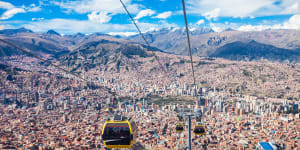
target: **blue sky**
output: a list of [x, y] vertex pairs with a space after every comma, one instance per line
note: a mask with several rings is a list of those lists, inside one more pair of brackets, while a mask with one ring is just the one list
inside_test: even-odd
[[[130, 35], [136, 32], [136, 30], [130, 21], [119, 0], [22, 0], [0, 0], [0, 29], [17, 28], [23, 27], [28, 28], [36, 32], [45, 32], [50, 29], [53, 29], [60, 33], [65, 34], [102, 32], [106, 33]], [[196, 28], [207, 27], [219, 32], [225, 29], [230, 28], [243, 31], [257, 31], [269, 29], [300, 29], [300, 0], [186, 0], [186, 4], [190, 28]], [[184, 26], [184, 21], [183, 17], [181, 0], [123, 0], [134, 17], [141, 28], [143, 32], [171, 27], [180, 28]]]

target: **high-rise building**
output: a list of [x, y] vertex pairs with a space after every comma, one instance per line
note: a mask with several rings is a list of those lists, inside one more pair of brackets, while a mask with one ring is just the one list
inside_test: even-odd
[[227, 107], [225, 107], [227, 106], [223, 107], [223, 112], [227, 113], [228, 111]]
[[216, 102], [216, 111], [218, 112], [222, 112], [223, 111], [224, 103], [223, 101], [219, 100]]
[[69, 110], [69, 105], [67, 101], [64, 101], [63, 106], [64, 104], [64, 110]]
[[39, 93], [37, 92], [35, 92], [35, 100], [38, 104], [39, 100]]
[[294, 103], [293, 106], [293, 113], [298, 113], [299, 111], [299, 104], [298, 103]]
[[197, 101], [197, 105], [200, 106], [207, 106], [205, 105], [206, 103], [206, 99], [203, 97], [199, 97], [201, 98]]
[[289, 102], [286, 98], [284, 101], [284, 105], [289, 105]]
[[240, 109], [238, 108], [235, 109], [235, 114], [238, 115], [239, 115], [240, 111]]

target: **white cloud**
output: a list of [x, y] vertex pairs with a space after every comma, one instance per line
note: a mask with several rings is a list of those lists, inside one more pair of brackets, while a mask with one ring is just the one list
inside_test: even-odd
[[[47, 20], [32, 22], [19, 22], [14, 24], [17, 24], [13, 26], [13, 28], [17, 28], [24, 27], [32, 30], [36, 32], [45, 32], [49, 30], [49, 29], [53, 29], [58, 32], [64, 34], [72, 34], [80, 32], [83, 33], [87, 33], [102, 32], [106, 33], [113, 32], [136, 32], [136, 28], [131, 24], [112, 24], [108, 23], [106, 24], [102, 24], [97, 22], [93, 22], [89, 20], [84, 20], [62, 19], [50, 19], [52, 20]], [[139, 26], [142, 32], [145, 32], [149, 31], [154, 28], [158, 29], [160, 28], [177, 27], [177, 25], [175, 24], [170, 24], [165, 22], [161, 22], [157, 24], [139, 22]]]
[[210, 25], [211, 29], [212, 29], [216, 32], [221, 32], [225, 30], [225, 27], [222, 25], [218, 26], [217, 24], [211, 23]]
[[3, 8], [8, 10], [6, 11], [1, 15], [0, 20], [3, 20], [8, 19], [19, 13], [34, 12], [40, 11], [42, 9], [38, 6], [35, 6], [35, 4], [32, 4], [28, 7], [24, 6], [24, 5], [21, 7], [16, 7], [10, 3], [0, 1], [0, 8]]
[[216, 23], [210, 22], [208, 25], [208, 27], [212, 29], [216, 32], [221, 32], [227, 29], [236, 29], [240, 27], [242, 25], [238, 23], [232, 23], [228, 22], [222, 23]]
[[41, 22], [33, 22], [25, 23], [21, 26], [23, 26], [36, 32], [44, 32], [50, 29], [54, 29], [56, 31], [60, 33], [68, 34], [79, 33], [77, 32], [86, 33], [100, 32], [113, 31], [118, 31], [120, 32], [127, 29], [131, 29], [129, 25], [108, 24], [104, 24], [97, 22], [93, 22], [89, 20], [83, 20], [63, 19], [52, 19], [50, 20], [45, 20]]
[[8, 19], [12, 17], [16, 14], [21, 13], [25, 13], [26, 11], [22, 8], [12, 8], [14, 9], [10, 9], [3, 13], [1, 17], [0, 16], [0, 20], [3, 20]]
[[206, 22], [202, 19], [198, 21], [197, 20], [196, 25], [200, 25], [205, 23]]
[[245, 25], [241, 26], [237, 29], [240, 31], [261, 31], [269, 29], [273, 28], [271, 27], [273, 26], [265, 25]]
[[105, 12], [97, 12], [96, 11], [92, 12], [92, 13], [88, 15], [88, 19], [94, 22], [102, 23], [106, 23], [110, 21], [111, 20], [111, 16], [107, 15], [107, 13]]
[[[251, 17], [264, 16], [272, 15], [287, 14], [291, 14], [300, 13], [299, 4], [299, 0], [282, 0], [278, 3], [277, 4], [275, 0], [187, 0], [187, 9], [189, 13], [206, 16], [210, 18], [219, 17], [246, 17], [253, 16]], [[215, 10], [219, 8], [219, 11]]]
[[150, 16], [151, 16], [156, 13], [154, 12], [156, 11], [154, 11], [150, 9], [146, 9], [141, 11], [136, 15], [137, 16], [133, 19], [137, 20], [143, 17]]
[[217, 18], [218, 17], [220, 12], [220, 8], [215, 8], [215, 9], [209, 12], [204, 13], [203, 15], [206, 19], [211, 20], [213, 18]]
[[283, 14], [287, 14], [300, 13], [300, 2], [297, 2], [293, 4], [285, 9], [281, 12]]
[[116, 35], [129, 37], [128, 36], [136, 35], [138, 33], [134, 32], [110, 32], [107, 34], [111, 35], [115, 36]]
[[[95, 21], [103, 23], [105, 23], [109, 21], [113, 15], [126, 13], [126, 12], [123, 7], [119, 0], [76, 0], [72, 1], [66, 0], [67, 1], [59, 0], [55, 0], [50, 2], [51, 3], [58, 6], [62, 8], [65, 13], [69, 13], [74, 12], [81, 14], [85, 14], [88, 13], [88, 15], [89, 19]], [[123, 2], [126, 6], [130, 13], [134, 14], [138, 13], [143, 6], [138, 4], [132, 4], [132, 0], [122, 0]], [[98, 14], [94, 13], [96, 12], [100, 13]]]
[[288, 21], [283, 24], [283, 28], [286, 29], [293, 29], [300, 30], [300, 14], [295, 14], [297, 15], [293, 15]]
[[32, 18], [32, 21], [40, 21], [45, 19], [42, 17], [40, 18]]
[[11, 9], [15, 7], [11, 4], [11, 3], [0, 1], [0, 8], [5, 9]]
[[287, 21], [282, 24], [266, 25], [248, 25], [240, 26], [238, 29], [238, 30], [243, 31], [261, 31], [271, 29], [291, 29], [300, 30], [300, 14], [295, 14], [297, 15], [294, 15]]
[[[60, 7], [68, 10], [68, 12], [70, 11], [74, 11], [81, 14], [94, 12], [95, 11], [101, 11], [115, 14], [116, 13], [126, 13], [123, 9], [123, 8], [119, 0], [86, 0], [68, 1], [70, 0], [65, 1], [59, 0], [55, 0], [57, 1], [52, 1], [53, 4], [60, 6]], [[132, 13], [136, 13], [139, 11], [140, 5], [135, 4], [131, 4], [131, 1], [133, 0], [123, 0], [124, 4], [127, 6], [128, 10]]]
[[39, 6], [34, 5], [36, 4], [31, 4], [29, 7], [25, 8], [28, 12], [37, 12], [41, 10], [41, 7]]
[[152, 18], [156, 18], [165, 19], [171, 16], [172, 14], [172, 12], [170, 11], [165, 12], [161, 13], [154, 17]]
[[5, 26], [4, 25], [0, 25], [0, 30], [6, 29], [5, 28]]

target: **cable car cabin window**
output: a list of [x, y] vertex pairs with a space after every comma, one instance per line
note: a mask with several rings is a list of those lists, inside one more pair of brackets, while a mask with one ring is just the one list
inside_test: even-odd
[[183, 126], [176, 126], [176, 130], [181, 131], [183, 130]]
[[103, 139], [106, 143], [106, 145], [130, 145], [131, 142], [130, 129], [127, 123], [108, 123], [105, 128], [104, 130], [105, 130], [103, 135]]
[[194, 132], [199, 133], [204, 133], [205, 132], [204, 128], [196, 128], [194, 131]]
[[205, 128], [202, 126], [196, 126], [194, 130], [195, 135], [196, 134], [200, 134], [201, 135], [205, 134]]

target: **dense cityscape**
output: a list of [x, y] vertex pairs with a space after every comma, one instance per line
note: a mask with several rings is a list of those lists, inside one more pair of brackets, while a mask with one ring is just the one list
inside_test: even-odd
[[150, 0], [28, 0], [24, 1], [12, 0], [0, 0], [0, 150], [139, 150], [300, 150], [300, 0]]
[[[1, 74], [1, 128], [1, 149], [80, 149], [104, 149], [101, 137], [102, 128], [106, 119], [113, 116], [114, 112], [121, 112], [126, 116], [132, 117], [138, 127], [138, 136], [132, 149], [187, 149], [187, 132], [176, 133], [175, 126], [179, 121], [176, 115], [179, 110], [188, 110], [193, 113], [200, 108], [203, 115], [202, 120], [205, 124], [207, 131], [205, 135], [201, 136], [192, 135], [192, 148], [215, 149], [252, 149], [259, 148], [261, 143], [265, 142], [278, 149], [299, 149], [300, 137], [299, 101], [298, 80], [293, 78], [299, 76], [296, 68], [294, 76], [291, 67], [290, 71], [291, 76], [287, 82], [278, 81], [269, 86], [289, 86], [295, 89], [284, 97], [275, 97], [248, 95], [237, 91], [233, 92], [223, 87], [215, 87], [210, 84], [199, 84], [195, 90], [186, 76], [181, 78], [176, 76], [178, 82], [174, 83], [161, 73], [151, 80], [138, 76], [140, 72], [131, 72], [131, 77], [122, 68], [118, 74], [116, 71], [104, 72], [102, 77], [97, 76], [94, 69], [83, 76], [98, 84], [90, 84], [63, 72], [53, 67], [44, 67], [33, 68], [39, 64], [28, 66], [35, 63], [34, 59], [29, 59], [25, 57], [21, 66], [14, 60], [8, 65], [16, 67], [3, 67]], [[230, 85], [235, 74], [227, 74], [228, 78], [223, 80], [216, 75], [212, 76], [208, 73], [206, 78]], [[235, 63], [219, 59], [218, 62], [224, 61], [228, 64]], [[196, 119], [192, 119], [192, 126], [196, 123]], [[290, 68], [290, 66], [281, 64], [283, 67]], [[187, 73], [182, 68], [180, 73]], [[253, 62], [243, 62], [249, 65]], [[22, 68], [27, 70], [19, 70], [15, 68]], [[255, 65], [261, 65], [258, 61]], [[288, 95], [294, 95], [291, 99]], [[269, 78], [264, 82], [268, 83]], [[269, 92], [265, 87], [264, 91]], [[226, 70], [227, 67], [221, 69]]]

